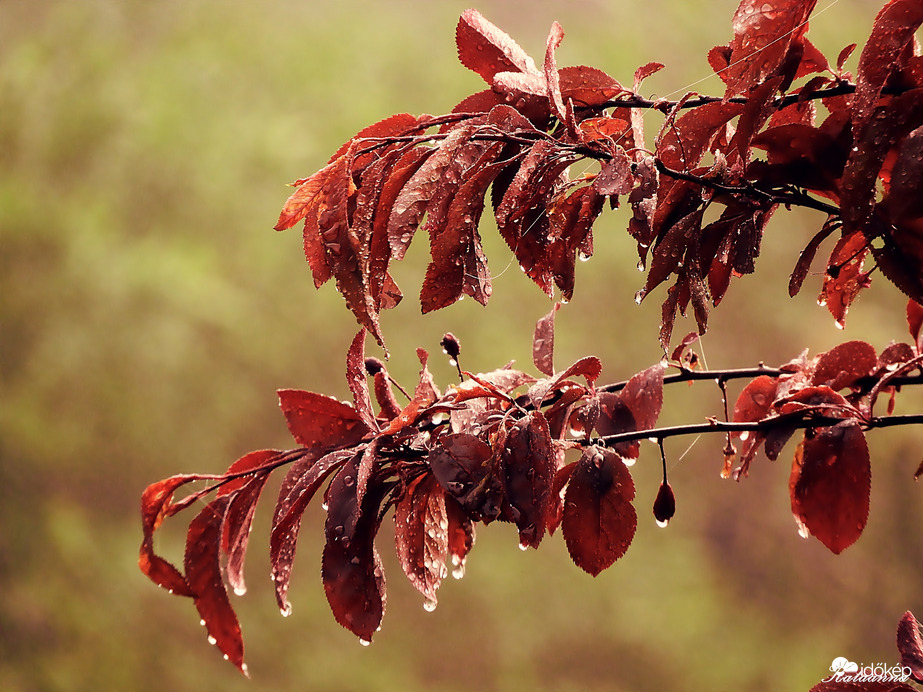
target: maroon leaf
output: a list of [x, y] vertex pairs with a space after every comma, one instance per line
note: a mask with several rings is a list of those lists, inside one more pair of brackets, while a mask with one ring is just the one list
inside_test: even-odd
[[[217, 493], [217, 498], [234, 493], [226, 513], [222, 541], [223, 550], [228, 554], [227, 574], [228, 582], [237, 595], [241, 595], [247, 591], [243, 575], [243, 566], [255, 509], [272, 467], [221, 485]], [[227, 471], [226, 475], [255, 471], [280, 458], [284, 454], [276, 450], [261, 450], [246, 455], [234, 463]]]
[[595, 577], [625, 553], [634, 537], [637, 524], [636, 513], [631, 503], [635, 494], [634, 483], [627, 468], [615, 453], [603, 448], [593, 446], [585, 449], [568, 483], [564, 501], [562, 527], [567, 548], [576, 565]]
[[874, 348], [865, 341], [851, 341], [845, 342], [818, 356], [812, 379], [812, 385], [826, 385], [835, 391], [854, 386], [857, 380], [870, 374], [877, 364], [878, 358]]
[[[782, 72], [792, 44], [800, 45], [807, 28], [806, 20], [816, 5], [816, 0], [774, 0], [768, 3], [761, 0], [742, 0], [733, 18], [734, 38], [728, 47], [726, 66], [719, 74], [728, 85], [727, 96], [740, 94]], [[797, 62], [790, 71], [792, 77], [797, 69]]]
[[364, 425], [370, 430], [375, 431], [379, 429], [373, 411], [367, 379], [364, 350], [366, 330], [362, 328], [354, 338], [347, 354], [346, 369], [346, 375], [348, 384], [353, 396], [355, 412]]
[[540, 411], [532, 411], [508, 428], [501, 458], [504, 492], [510, 511], [510, 519], [519, 527], [520, 545], [524, 547], [538, 547], [544, 535], [551, 514], [552, 504], [551, 486], [556, 469], [556, 455], [553, 448], [548, 422]]
[[836, 226], [827, 221], [819, 232], [815, 234], [804, 249], [800, 254], [795, 266], [790, 277], [789, 288], [789, 293], [790, 297], [794, 297], [800, 290], [804, 280], [809, 272], [812, 263], [817, 250], [821, 243], [835, 230]]
[[323, 552], [321, 573], [328, 602], [337, 622], [360, 638], [363, 642], [370, 642], [381, 623], [385, 607], [385, 580], [380, 558], [374, 547], [374, 538], [379, 526], [379, 506], [387, 490], [384, 484], [370, 485], [360, 506], [356, 496], [356, 481], [358, 459], [354, 457], [334, 478], [328, 489], [327, 496], [329, 507], [325, 524], [326, 543]]
[[215, 644], [225, 657], [246, 674], [246, 666], [243, 661], [244, 652], [240, 626], [229, 600], [220, 567], [220, 552], [224, 519], [231, 497], [224, 496], [211, 501], [192, 521], [188, 529], [184, 559], [185, 577], [193, 597], [195, 605], [208, 631], [210, 643]]
[[555, 303], [550, 312], [538, 320], [534, 331], [533, 346], [533, 362], [537, 370], [549, 377], [554, 377], [553, 355], [554, 351], [554, 324], [555, 314], [560, 307], [560, 303]]
[[911, 338], [915, 343], [917, 352], [923, 351], [923, 344], [921, 344], [921, 338], [923, 330], [923, 306], [912, 299], [908, 301], [906, 309], [908, 325]]
[[476, 10], [470, 9], [462, 13], [456, 29], [456, 42], [459, 58], [463, 65], [480, 75], [490, 84], [496, 72], [517, 71], [529, 73], [538, 73], [535, 63], [511, 37], [491, 23]]
[[437, 602], [437, 592], [442, 580], [447, 573], [446, 560], [449, 548], [449, 523], [444, 492], [432, 475], [423, 475], [411, 484], [401, 499], [396, 503], [394, 515], [396, 553], [408, 580], [425, 598], [424, 607], [428, 610], [433, 610]]
[[454, 578], [461, 579], [464, 575], [467, 556], [474, 544], [476, 535], [473, 523], [458, 502], [452, 496], [445, 496], [445, 505], [448, 522], [448, 552], [451, 557]]
[[591, 257], [593, 248], [592, 225], [603, 209], [604, 197], [594, 186], [579, 186], [554, 206], [549, 215], [550, 228], [546, 262], [561, 293], [563, 301], [572, 300], [575, 282], [575, 267], [578, 255], [583, 259]]
[[552, 112], [561, 124], [567, 121], [564, 104], [561, 92], [560, 80], [555, 59], [555, 50], [562, 42], [564, 35], [563, 27], [556, 21], [552, 25], [546, 43], [546, 52], [543, 66], [544, 76], [546, 81], [548, 96]]
[[301, 390], [283, 389], [278, 391], [280, 406], [285, 417], [290, 431], [297, 443], [305, 447], [324, 451], [356, 445], [370, 430], [353, 407], [332, 397]]
[[191, 474], [170, 477], [148, 486], [142, 495], [141, 504], [143, 539], [139, 554], [139, 566], [142, 572], [155, 583], [174, 594], [184, 596], [194, 595], [181, 572], [169, 562], [154, 553], [153, 534], [168, 514], [169, 506], [173, 495], [178, 488], [191, 482], [201, 480], [202, 476]]
[[598, 107], [611, 100], [626, 90], [612, 77], [600, 69], [584, 66], [571, 66], [558, 69], [561, 94], [564, 102], [572, 101], [576, 107]]
[[868, 274], [862, 272], [864, 260], [869, 250], [868, 242], [863, 233], [855, 232], [851, 234], [844, 234], [839, 240], [831, 253], [823, 287], [818, 302], [826, 307], [841, 328], [845, 326], [845, 318], [849, 308], [861, 290], [869, 285]]
[[457, 500], [471, 518], [488, 522], [498, 517], [501, 508], [502, 488], [492, 466], [493, 451], [490, 446], [475, 436], [468, 433], [456, 433], [441, 436], [436, 447], [430, 452], [428, 460], [435, 477], [448, 494]]
[[923, 6], [915, 0], [894, 0], [885, 5], [876, 17], [871, 34], [860, 55], [852, 107], [854, 131], [859, 132], [871, 118], [874, 106], [888, 78], [897, 66], [899, 57], [906, 47], [913, 39], [915, 31], [923, 22]]
[[[733, 422], [758, 422], [768, 417], [772, 410], [772, 405], [777, 396], [778, 380], [762, 374], [749, 382], [739, 394], [734, 407]], [[759, 431], [752, 431], [743, 433], [734, 433], [742, 439], [741, 462], [738, 477], [747, 475], [749, 465], [758, 450], [759, 446], [766, 439], [766, 433]]]
[[[596, 422], [596, 430], [603, 437], [654, 428], [662, 407], [663, 399], [663, 366], [658, 364], [632, 376], [619, 393], [605, 392], [599, 394], [599, 415]], [[619, 442], [612, 448], [624, 459], [638, 459], [640, 448], [638, 440], [625, 442]]]
[[906, 611], [899, 622], [897, 630], [897, 647], [901, 655], [901, 665], [910, 669], [911, 675], [916, 682], [923, 682], [923, 639], [921, 635], [920, 624], [911, 611]]
[[270, 539], [270, 558], [272, 566], [271, 576], [275, 586], [277, 603], [283, 615], [290, 615], [291, 606], [286, 597], [289, 586], [294, 559], [297, 540], [303, 513], [319, 488], [331, 473], [338, 469], [356, 453], [352, 450], [339, 450], [317, 459], [313, 456], [304, 458], [294, 464], [282, 482], [272, 524]]
[[803, 536], [813, 535], [835, 554], [839, 554], [861, 535], [868, 518], [871, 473], [869, 455], [864, 435], [857, 420], [850, 419], [833, 426], [819, 429], [813, 437], [805, 436], [794, 457], [790, 481], [792, 512]]

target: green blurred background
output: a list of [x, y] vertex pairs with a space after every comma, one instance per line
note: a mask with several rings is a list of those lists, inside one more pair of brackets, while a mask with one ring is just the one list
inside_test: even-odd
[[[318, 507], [308, 511], [291, 591], [294, 615], [280, 618], [268, 577], [267, 534], [274, 490], [268, 488], [250, 547], [248, 595], [235, 601], [244, 629], [252, 681], [247, 681], [208, 646], [191, 603], [156, 589], [137, 570], [139, 494], [148, 483], [179, 472], [218, 472], [250, 449], [291, 446], [273, 391], [296, 386], [348, 398], [342, 363], [356, 324], [331, 286], [314, 291], [297, 232], [271, 231], [291, 180], [313, 173], [355, 130], [397, 111], [442, 113], [483, 84], [456, 61], [453, 31], [464, 2], [344, 2], [201, 0], [0, 2], [0, 689], [5, 692], [193, 690], [807, 690], [839, 655], [861, 663], [897, 663], [893, 629], [905, 608], [923, 610], [923, 547], [917, 537], [923, 506], [911, 478], [920, 460], [920, 430], [898, 429], [873, 434], [873, 510], [864, 538], [839, 557], [797, 535], [787, 502], [790, 446], [775, 465], [760, 457], [746, 482], [720, 481], [721, 439], [671, 439], [666, 447], [679, 511], [667, 531], [656, 528], [649, 509], [660, 477], [657, 450], [650, 445], [634, 469], [640, 527], [625, 559], [594, 580], [572, 565], [557, 534], [536, 551], [519, 552], [514, 529], [496, 524], [481, 530], [464, 579], [445, 583], [437, 612], [428, 614], [394, 562], [387, 525], [378, 540], [391, 578], [385, 627], [368, 649], [334, 622], [319, 580], [322, 516]], [[650, 0], [642, 2], [484, 0], [478, 9], [541, 59], [548, 25], [557, 18], [567, 32], [557, 63], [596, 65], [629, 84], [635, 68], [653, 59], [668, 66], [644, 85], [649, 94], [721, 93], [704, 57], [710, 47], [728, 41], [735, 1]], [[881, 280], [854, 305], [845, 335], [814, 301], [821, 278], [809, 277], [802, 296], [787, 298], [787, 275], [821, 217], [780, 211], [770, 226], [755, 276], [735, 282], [701, 346], [711, 368], [781, 363], [809, 346], [815, 354], [847, 338], [865, 338], [878, 348], [905, 337], [904, 300]], [[382, 320], [395, 376], [412, 385], [418, 369], [416, 345], [438, 354], [441, 334], [450, 329], [461, 339], [465, 367], [487, 371], [514, 358], [529, 369], [532, 327], [551, 304], [509, 261], [509, 254], [486, 220], [483, 230], [496, 282], [487, 309], [468, 301], [422, 318], [415, 300], [425, 265], [424, 241], [395, 273], [408, 298]], [[579, 267], [575, 300], [558, 313], [557, 364], [595, 353], [605, 362], [604, 382], [622, 379], [658, 360], [659, 292], [638, 308], [631, 299], [642, 282], [623, 211], [605, 215], [596, 226], [597, 256]], [[868, 0], [822, 1], [809, 35], [832, 60], [847, 43], [864, 42], [879, 4]], [[699, 385], [672, 389], [663, 423], [695, 422], [720, 412], [718, 388]], [[160, 539], [162, 549], [179, 561], [185, 516]], [[898, 411], [921, 410], [923, 398], [908, 390], [899, 399]], [[431, 369], [442, 384], [452, 382], [449, 364], [436, 357]]]

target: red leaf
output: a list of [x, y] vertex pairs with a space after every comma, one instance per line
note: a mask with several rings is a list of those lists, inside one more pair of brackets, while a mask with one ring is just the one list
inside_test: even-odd
[[620, 397], [623, 402], [631, 411], [639, 430], [651, 429], [655, 427], [660, 414], [663, 402], [663, 385], [664, 365], [657, 364], [632, 376], [620, 393]]
[[153, 534], [168, 514], [169, 506], [173, 495], [178, 488], [193, 481], [201, 480], [202, 476], [190, 474], [174, 476], [148, 486], [142, 494], [141, 507], [143, 539], [139, 554], [139, 566], [142, 572], [155, 583], [177, 595], [186, 596], [193, 595], [182, 573], [170, 563], [154, 553], [153, 542]]
[[898, 65], [898, 58], [914, 37], [914, 33], [923, 21], [923, 6], [916, 0], [893, 0], [885, 5], [876, 17], [871, 34], [860, 55], [856, 79], [856, 88], [852, 106], [854, 131], [859, 132], [871, 118], [874, 107], [884, 86], [892, 72]]
[[314, 456], [307, 457], [295, 463], [289, 471], [282, 483], [273, 519], [270, 537], [270, 558], [272, 566], [271, 576], [275, 586], [277, 603], [283, 615], [290, 615], [291, 606], [286, 597], [290, 581], [298, 535], [303, 512], [327, 477], [355, 455], [354, 450], [339, 450], [328, 454], [318, 459]]
[[246, 674], [246, 667], [243, 661], [243, 644], [240, 626], [229, 600], [220, 567], [220, 551], [224, 519], [231, 497], [224, 496], [213, 500], [190, 523], [187, 535], [184, 563], [186, 580], [193, 595], [194, 602], [209, 634], [209, 641], [217, 646], [227, 659]]
[[429, 454], [428, 461], [435, 477], [448, 494], [457, 500], [471, 518], [488, 522], [498, 517], [501, 508], [502, 488], [492, 466], [493, 451], [490, 446], [475, 436], [468, 433], [456, 433], [441, 436], [436, 447]]
[[448, 570], [445, 563], [449, 549], [449, 523], [444, 492], [432, 475], [423, 475], [411, 484], [403, 496], [395, 505], [394, 516], [396, 554], [409, 581], [425, 598], [424, 607], [428, 610], [434, 609], [437, 602], [437, 591]]
[[554, 324], [555, 314], [560, 307], [560, 303], [555, 303], [550, 312], [538, 320], [535, 327], [532, 352], [534, 365], [540, 372], [550, 377], [554, 376], [553, 356], [554, 350]]
[[921, 330], [923, 330], [923, 306], [911, 299], [907, 302], [906, 312], [910, 335], [916, 346], [917, 353], [921, 351]]
[[808, 244], [800, 254], [795, 266], [790, 277], [789, 288], [789, 293], [790, 297], [794, 297], [800, 290], [804, 280], [809, 272], [812, 263], [817, 250], [821, 243], [835, 230], [836, 226], [828, 222], [824, 224], [821, 230], [812, 237]]
[[445, 505], [448, 522], [448, 551], [451, 556], [453, 568], [453, 577], [460, 580], [464, 575], [467, 556], [474, 544], [476, 535], [474, 525], [461, 506], [452, 496], [445, 496]]
[[334, 398], [302, 390], [283, 389], [278, 391], [280, 405], [291, 433], [297, 443], [308, 448], [325, 451], [356, 445], [370, 430], [353, 407]]
[[615, 79], [600, 69], [584, 66], [569, 66], [558, 70], [561, 94], [564, 102], [572, 101], [576, 107], [598, 107], [613, 99], [626, 90]]
[[517, 421], [508, 428], [501, 458], [505, 496], [510, 508], [510, 518], [518, 526], [521, 546], [539, 547], [550, 519], [553, 501], [551, 487], [557, 464], [547, 419], [540, 411], [533, 411]]
[[845, 327], [845, 318], [849, 308], [861, 290], [869, 285], [868, 275], [862, 272], [864, 261], [869, 250], [869, 246], [864, 234], [860, 232], [842, 235], [831, 253], [823, 287], [817, 302], [826, 306], [840, 328]]
[[918, 682], [923, 682], [923, 639], [921, 635], [920, 624], [911, 611], [906, 611], [899, 623], [897, 630], [897, 647], [901, 655], [901, 665], [910, 669], [912, 678]]
[[567, 301], [572, 299], [575, 282], [575, 266], [578, 255], [585, 260], [591, 256], [593, 247], [592, 225], [603, 209], [604, 196], [598, 192], [595, 186], [582, 186], [576, 188], [562, 200], [555, 204], [549, 216], [550, 227], [549, 232], [550, 243], [547, 247], [547, 261], [556, 285], [561, 291], [562, 299]]
[[870, 374], [876, 367], [878, 358], [874, 348], [865, 341], [850, 341], [841, 344], [826, 352], [819, 355], [815, 365], [812, 380], [812, 385], [826, 385], [835, 391], [854, 386], [857, 380]]
[[443, 176], [454, 163], [460, 147], [470, 138], [476, 126], [470, 122], [453, 129], [443, 141], [422, 163], [415, 167], [413, 174], [403, 186], [393, 203], [388, 224], [388, 234], [392, 256], [398, 260], [403, 258], [415, 232], [423, 218], [431, 199], [440, 187], [447, 187]]
[[497, 72], [514, 71], [538, 73], [534, 62], [510, 36], [491, 23], [477, 10], [468, 9], [461, 16], [456, 29], [456, 43], [461, 63], [484, 78], [489, 85]]
[[364, 348], [366, 331], [363, 327], [355, 336], [347, 353], [346, 370], [347, 381], [353, 396], [355, 411], [362, 423], [370, 430], [374, 431], [378, 430], [378, 425], [373, 411], [367, 379]]
[[[816, 4], [816, 0], [773, 0], [769, 3], [762, 0], [742, 0], [733, 18], [734, 39], [729, 45], [728, 65], [720, 75], [728, 85], [727, 96], [740, 94], [782, 72], [792, 44], [800, 44], [807, 29], [806, 21]], [[793, 77], [797, 64], [790, 70]]]
[[857, 420], [850, 419], [831, 427], [820, 428], [811, 439], [807, 436], [796, 452], [793, 462], [790, 483], [792, 510], [802, 535], [813, 535], [835, 554], [839, 554], [861, 535], [868, 519], [871, 473], [869, 455], [864, 435]]
[[[427, 116], [420, 117], [407, 113], [400, 113], [388, 117], [364, 128], [342, 145], [331, 157], [327, 163], [331, 163], [347, 152], [353, 143], [359, 140], [401, 136], [425, 128], [425, 122], [421, 128], [421, 123]], [[380, 148], [373, 153], [362, 154], [356, 157], [353, 162], [353, 170], [363, 169], [382, 154]]]
[[380, 558], [374, 547], [374, 538], [379, 526], [379, 506], [389, 486], [381, 484], [370, 486], [361, 504], [357, 503], [356, 490], [357, 460], [355, 456], [336, 476], [329, 486], [327, 495], [329, 506], [325, 526], [326, 542], [323, 552], [321, 573], [328, 602], [337, 622], [366, 642], [370, 642], [381, 623], [385, 607], [385, 587], [384, 574]]
[[543, 66], [544, 75], [547, 85], [547, 91], [552, 112], [561, 124], [567, 121], [564, 104], [561, 92], [560, 80], [555, 59], [555, 50], [562, 42], [564, 35], [563, 27], [556, 21], [552, 25], [546, 43], [546, 52]]
[[228, 556], [228, 562], [226, 570], [228, 582], [237, 595], [243, 595], [246, 591], [243, 569], [246, 552], [257, 502], [268, 478], [268, 472], [253, 477], [243, 488], [235, 493], [229, 505], [224, 526], [223, 547]]
[[[605, 392], [599, 394], [599, 415], [595, 425], [599, 435], [604, 437], [629, 432], [654, 428], [660, 413], [663, 401], [663, 366], [658, 364], [632, 376], [619, 393]], [[620, 442], [612, 448], [622, 457], [628, 459], [637, 459], [640, 451], [639, 441], [635, 440], [627, 442]]]
[[[758, 422], [768, 417], [772, 410], [772, 406], [777, 396], [778, 380], [762, 374], [748, 383], [738, 396], [734, 407], [733, 422]], [[736, 433], [743, 441], [741, 453], [741, 463], [738, 477], [747, 475], [749, 465], [758, 450], [759, 446], [766, 438], [765, 433], [758, 431], [752, 431], [747, 433]]]
[[634, 484], [628, 469], [614, 452], [594, 446], [586, 448], [569, 481], [565, 496], [562, 527], [567, 548], [576, 565], [595, 577], [625, 553], [633, 538], [637, 524], [636, 513], [631, 503], [635, 494]]

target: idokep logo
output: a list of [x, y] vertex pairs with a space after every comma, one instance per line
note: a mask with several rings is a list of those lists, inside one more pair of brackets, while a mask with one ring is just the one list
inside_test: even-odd
[[887, 666], [883, 663], [875, 663], [871, 665], [858, 664], [844, 657], [836, 657], [828, 669], [833, 673], [821, 682], [839, 681], [852, 683], [867, 682], [906, 682], [911, 676], [911, 669], [906, 666], [895, 665]]

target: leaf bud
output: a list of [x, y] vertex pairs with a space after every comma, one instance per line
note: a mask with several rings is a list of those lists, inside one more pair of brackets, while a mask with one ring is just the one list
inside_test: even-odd
[[659, 526], [664, 527], [666, 526], [675, 513], [675, 497], [669, 482], [663, 481], [660, 486], [653, 505], [653, 514]]

